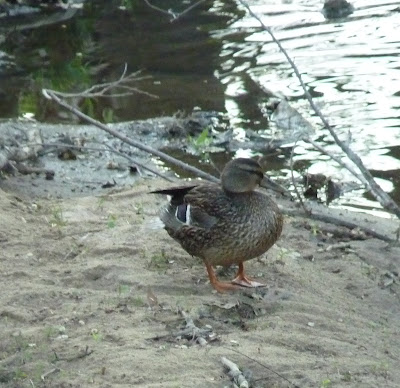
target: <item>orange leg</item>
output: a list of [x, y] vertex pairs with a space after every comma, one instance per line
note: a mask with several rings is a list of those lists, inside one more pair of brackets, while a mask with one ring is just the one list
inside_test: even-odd
[[264, 287], [267, 285], [252, 280], [245, 275], [244, 271], [244, 267], [243, 263], [239, 263], [239, 268], [236, 277], [232, 281], [233, 284], [238, 285], [244, 287], [254, 288], [257, 287]]
[[208, 274], [210, 281], [210, 282], [214, 289], [221, 293], [228, 291], [241, 289], [240, 285], [236, 285], [231, 283], [226, 282], [222, 282], [218, 280], [215, 274], [214, 268], [210, 265], [211, 264], [205, 263]]

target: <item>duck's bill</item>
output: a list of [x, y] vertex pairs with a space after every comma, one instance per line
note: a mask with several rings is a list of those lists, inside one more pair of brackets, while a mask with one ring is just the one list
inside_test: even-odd
[[286, 196], [291, 196], [289, 191], [282, 186], [277, 183], [273, 181], [268, 177], [264, 175], [264, 177], [261, 182], [260, 185], [260, 186], [264, 188], [273, 190], [276, 192]]

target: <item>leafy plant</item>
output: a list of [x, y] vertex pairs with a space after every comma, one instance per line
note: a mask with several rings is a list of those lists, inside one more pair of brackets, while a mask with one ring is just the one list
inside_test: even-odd
[[321, 388], [329, 388], [332, 384], [331, 380], [330, 379], [326, 379], [322, 381], [321, 384]]
[[194, 137], [189, 136], [188, 140], [189, 142], [195, 150], [199, 152], [210, 146], [212, 139], [208, 127], [206, 127], [197, 138], [192, 138]]
[[97, 329], [92, 329], [91, 331], [91, 335], [94, 340], [97, 341], [101, 341], [103, 338], [103, 336], [99, 333]]
[[54, 227], [62, 227], [67, 225], [67, 222], [65, 221], [62, 208], [59, 206], [55, 207], [54, 207], [52, 211], [52, 217], [50, 221], [51, 226]]
[[108, 217], [108, 219], [107, 224], [108, 228], [114, 228], [116, 225], [117, 216], [113, 214], [110, 214]]

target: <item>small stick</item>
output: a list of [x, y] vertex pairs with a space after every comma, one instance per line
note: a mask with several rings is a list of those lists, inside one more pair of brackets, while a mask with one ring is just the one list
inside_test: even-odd
[[239, 388], [249, 388], [249, 384], [248, 382], [236, 364], [225, 357], [221, 357], [221, 361], [223, 365], [228, 372], [229, 377], [233, 380], [235, 384], [237, 384]]
[[311, 139], [307, 138], [303, 138], [302, 140], [309, 143], [322, 153], [328, 156], [333, 160], [346, 169], [355, 177], [363, 183], [365, 187], [368, 191], [371, 191], [370, 186], [369, 188], [368, 183], [364, 177], [356, 172], [350, 164], [343, 160], [342, 159], [331, 152], [330, 152], [320, 145]]
[[125, 158], [138, 167], [147, 170], [160, 177], [170, 182], [174, 182], [175, 180], [161, 173], [154, 169], [139, 162], [127, 155], [117, 150], [113, 147], [105, 143], [103, 144], [112, 151], [120, 156]]
[[[285, 377], [281, 374], [272, 369], [266, 365], [255, 359], [245, 354], [240, 351], [236, 350], [232, 348], [229, 348], [225, 346], [221, 346], [226, 349], [234, 352], [245, 357], [250, 360], [256, 363], [265, 369], [273, 373], [284, 380], [288, 383], [295, 388], [300, 388], [298, 385], [292, 382]], [[258, 379], [257, 381], [261, 380], [262, 379]]]
[[58, 368], [54, 368], [49, 371], [41, 375], [41, 380], [44, 381], [46, 377], [53, 373], [59, 372], [61, 370]]
[[351, 248], [351, 244], [347, 242], [341, 242], [339, 243], [338, 243], [330, 245], [324, 249], [320, 250], [323, 251], [324, 251], [328, 252], [335, 249], [342, 249]]
[[290, 159], [290, 163], [291, 177], [292, 183], [294, 187], [296, 195], [300, 203], [303, 208], [305, 213], [309, 215], [312, 213], [310, 209], [307, 208], [298, 190], [294, 177], [293, 170], [294, 172], [293, 163], [293, 158], [294, 150], [296, 146], [298, 139], [297, 139], [291, 151]]

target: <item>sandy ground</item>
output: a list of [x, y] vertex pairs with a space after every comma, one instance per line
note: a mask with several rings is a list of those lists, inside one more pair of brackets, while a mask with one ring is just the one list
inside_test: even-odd
[[[266, 255], [246, 264], [249, 275], [268, 284], [265, 289], [217, 295], [211, 288], [202, 263], [186, 254], [164, 231], [150, 229], [163, 198], [145, 194], [153, 188], [166, 186], [162, 181], [148, 180], [135, 185], [133, 189], [101, 197], [94, 196], [60, 200], [38, 199], [22, 199], [0, 190], [0, 387], [34, 387], [228, 387], [232, 384], [221, 363], [222, 356], [234, 361], [244, 372], [253, 387], [400, 387], [400, 353], [399, 248], [387, 248], [387, 243], [374, 239], [360, 239], [346, 230], [307, 220], [287, 217], [282, 238]], [[186, 326], [180, 310], [186, 311], [198, 327], [209, 331], [205, 346], [177, 335]], [[220, 276], [227, 279], [233, 276], [233, 270]], [[380, 222], [375, 221], [375, 229], [382, 230]]]

